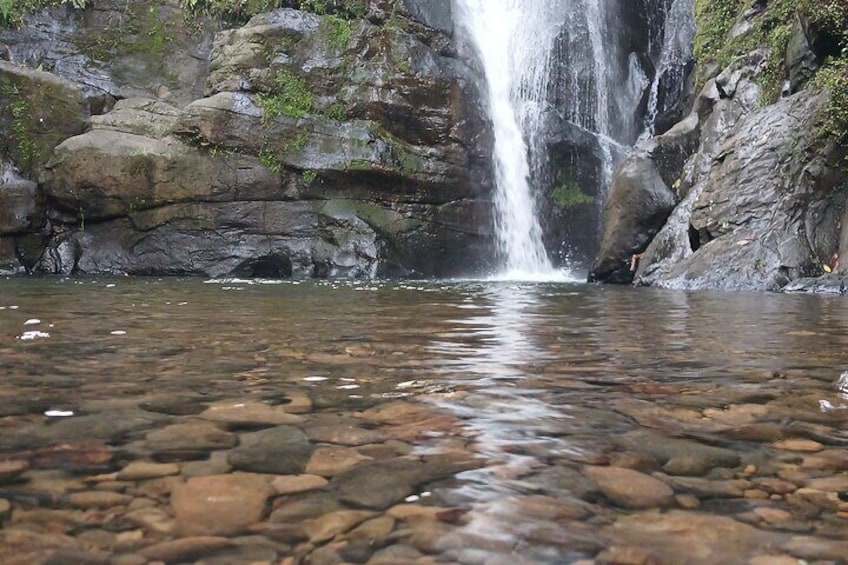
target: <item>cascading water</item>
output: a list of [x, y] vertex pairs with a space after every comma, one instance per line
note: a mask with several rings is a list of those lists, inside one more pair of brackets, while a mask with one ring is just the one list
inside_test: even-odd
[[[488, 109], [494, 133], [495, 209], [497, 244], [505, 266], [501, 278], [552, 278], [557, 275], [545, 246], [536, 196], [544, 190], [549, 201], [556, 184], [564, 190], [584, 190], [600, 204], [613, 177], [615, 167], [645, 131], [653, 133], [655, 118], [682, 96], [686, 64], [690, 58], [693, 23], [693, 0], [452, 0], [458, 36], [472, 47], [482, 67], [488, 93]], [[548, 158], [552, 134], [569, 143], [580, 143], [570, 164]], [[578, 133], [563, 135], [564, 130]]]
[[562, 20], [552, 8], [557, 1], [537, 0], [530, 7], [523, 0], [454, 0], [460, 28], [469, 38], [481, 61], [488, 88], [489, 113], [492, 120], [495, 143], [494, 149], [496, 228], [499, 250], [505, 261], [505, 278], [520, 278], [553, 275], [554, 270], [543, 243], [535, 196], [530, 183], [531, 176], [530, 145], [539, 134], [547, 94], [552, 48]]
[[662, 29], [662, 43], [656, 75], [651, 85], [645, 127], [642, 137], [646, 138], [655, 134], [656, 121], [664, 103], [678, 99], [684, 95], [686, 66], [691, 59], [696, 29], [693, 14], [693, 0], [665, 0], [670, 2]]

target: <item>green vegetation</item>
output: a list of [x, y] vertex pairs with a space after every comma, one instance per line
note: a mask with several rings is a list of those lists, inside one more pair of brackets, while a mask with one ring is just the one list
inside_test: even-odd
[[279, 69], [276, 74], [272, 91], [261, 94], [259, 98], [260, 104], [264, 111], [264, 118], [266, 122], [280, 116], [286, 116], [294, 118], [300, 118], [312, 111], [314, 102], [312, 94], [306, 81], [288, 69]]
[[572, 181], [567, 181], [561, 183], [554, 187], [551, 193], [551, 198], [554, 204], [559, 208], [564, 209], [583, 204], [588, 204], [594, 202], [594, 198], [584, 193], [576, 182]]
[[813, 85], [831, 92], [831, 101], [826, 113], [822, 133], [827, 136], [844, 142], [848, 140], [848, 0], [768, 0], [764, 13], [750, 17], [748, 30], [730, 39], [729, 34], [735, 23], [741, 22], [744, 14], [756, 13], [752, 9], [759, 0], [696, 0], [695, 9], [698, 31], [695, 41], [695, 56], [699, 66], [695, 87], [700, 89], [711, 75], [727, 66], [735, 58], [764, 46], [769, 50], [766, 64], [758, 79], [763, 91], [762, 97], [763, 103], [772, 103], [778, 98], [785, 75], [785, 56], [795, 18], [799, 18], [816, 31], [818, 56], [827, 55], [827, 59], [813, 80]]
[[75, 35], [74, 42], [81, 52], [93, 61], [110, 61], [125, 57], [131, 57], [146, 69], [150, 74], [159, 75], [170, 81], [176, 80], [167, 58], [168, 49], [178, 38], [173, 19], [161, 18], [162, 0], [149, 0], [145, 2], [127, 2], [122, 10], [111, 13], [107, 21], [98, 24], [96, 29]]
[[814, 80], [814, 85], [819, 88], [825, 89], [830, 92], [830, 101], [825, 111], [820, 133], [824, 137], [833, 139], [844, 144], [848, 142], [848, 59], [840, 58], [833, 60], [818, 72]]
[[33, 120], [30, 105], [17, 86], [10, 84], [4, 84], [2, 88], [2, 95], [10, 101], [7, 108], [11, 118], [9, 129], [9, 140], [11, 147], [17, 155], [16, 160], [20, 166], [29, 170], [41, 156], [38, 146], [35, 142], [31, 126]]
[[282, 164], [277, 157], [273, 149], [265, 145], [260, 151], [258, 156], [261, 163], [270, 171], [278, 174], [282, 168]]
[[268, 169], [273, 172], [278, 173], [282, 170], [283, 164], [279, 156], [302, 151], [307, 146], [309, 139], [308, 131], [301, 131], [287, 137], [279, 143], [273, 143], [267, 138], [264, 140], [258, 156], [261, 163]]
[[340, 102], [336, 102], [326, 107], [323, 112], [324, 116], [337, 122], [341, 122], [345, 120], [347, 112], [345, 106]]
[[721, 60], [727, 56], [727, 36], [740, 11], [740, 7], [744, 5], [743, 0], [695, 0], [695, 15], [698, 32], [695, 39], [694, 50], [695, 58], [702, 67], [714, 64], [721, 66]]
[[[291, 7], [323, 15], [331, 15], [342, 20], [360, 20], [365, 14], [365, 0], [181, 0], [181, 5], [187, 17], [209, 16], [231, 24], [243, 23], [254, 15], [281, 7]], [[0, 0], [0, 27], [13, 27], [20, 24], [24, 16], [42, 8], [64, 4], [69, 5], [76, 9], [85, 9], [93, 0]], [[127, 9], [132, 10], [131, 2], [127, 2]]]
[[306, 170], [302, 172], [302, 177], [303, 181], [307, 184], [312, 184], [316, 180], [318, 176], [315, 171], [310, 169], [311, 170]]
[[253, 16], [257, 14], [281, 7], [291, 7], [322, 15], [333, 15], [344, 20], [361, 19], [365, 14], [365, 0], [181, 0], [181, 4], [187, 15], [191, 16], [206, 15], [233, 24], [243, 23]]
[[353, 33], [354, 22], [347, 20], [335, 15], [326, 15], [322, 17], [321, 26], [321, 30], [325, 35], [329, 44], [338, 49], [343, 49], [349, 45]]
[[13, 27], [20, 24], [24, 16], [35, 11], [46, 7], [55, 6], [61, 4], [68, 4], [77, 9], [84, 9], [90, 0], [0, 0], [0, 27]]
[[749, 29], [732, 38], [728, 36], [735, 23], [742, 21], [742, 15], [751, 9], [756, 0], [696, 0], [695, 11], [698, 32], [695, 39], [694, 54], [699, 66], [695, 85], [699, 89], [705, 84], [711, 73], [724, 68], [735, 58], [750, 52], [761, 46], [766, 46], [769, 51], [766, 66], [760, 77], [764, 101], [769, 102], [778, 98], [783, 77], [783, 62], [796, 10], [796, 0], [770, 0], [765, 15], [752, 18]]

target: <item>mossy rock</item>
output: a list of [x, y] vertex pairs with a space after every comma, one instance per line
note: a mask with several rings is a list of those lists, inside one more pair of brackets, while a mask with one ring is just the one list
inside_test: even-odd
[[83, 132], [90, 114], [89, 105], [78, 86], [49, 73], [20, 67], [0, 60], [0, 151], [9, 158], [27, 175], [35, 177], [50, 158], [54, 148], [67, 139]]

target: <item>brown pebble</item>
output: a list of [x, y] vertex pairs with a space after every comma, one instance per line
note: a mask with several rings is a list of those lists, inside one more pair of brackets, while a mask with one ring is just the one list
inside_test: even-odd
[[612, 563], [624, 565], [651, 565], [660, 563], [657, 556], [648, 549], [640, 547], [630, 546], [612, 546], [600, 553], [596, 559], [602, 563]]
[[824, 446], [820, 443], [809, 439], [793, 438], [774, 442], [771, 446], [775, 448], [788, 451], [807, 452], [817, 452], [823, 450]]
[[28, 462], [23, 460], [10, 460], [0, 462], [0, 483], [12, 480], [31, 467]]
[[761, 555], [753, 558], [748, 561], [748, 565], [797, 565], [800, 561], [793, 557], [786, 555]]
[[696, 496], [692, 495], [683, 494], [675, 495], [675, 501], [682, 507], [688, 509], [695, 509], [700, 507], [700, 500]]
[[744, 491], [744, 497], [748, 499], [766, 500], [769, 499], [770, 494], [762, 490], [756, 489], [749, 489]]
[[759, 518], [768, 523], [775, 523], [784, 522], [789, 520], [793, 517], [789, 512], [777, 508], [769, 507], [759, 507], [752, 510]]
[[748, 476], [753, 475], [756, 473], [757, 469], [758, 468], [754, 465], [750, 464], [743, 469], [742, 474]]
[[841, 519], [848, 520], [848, 512], [842, 511], [840, 511], [836, 513], [836, 516]]

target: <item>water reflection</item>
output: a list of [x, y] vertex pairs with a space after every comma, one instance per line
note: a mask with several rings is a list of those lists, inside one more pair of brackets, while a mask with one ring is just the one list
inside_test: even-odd
[[468, 435], [474, 438], [478, 450], [491, 462], [486, 468], [465, 473], [466, 484], [459, 489], [460, 495], [475, 501], [495, 500], [516, 487], [512, 482], [538, 463], [534, 457], [521, 452], [543, 450], [551, 456], [564, 453], [575, 454], [575, 448], [551, 435], [557, 421], [571, 418], [567, 405], [551, 405], [546, 397], [546, 392], [539, 384], [537, 371], [554, 358], [554, 353], [540, 343], [538, 332], [545, 322], [543, 297], [551, 291], [551, 285], [501, 283], [478, 289], [462, 308], [465, 317], [448, 320], [454, 329], [445, 339], [434, 340], [429, 346], [434, 355], [445, 360], [441, 368], [444, 378], [463, 386], [469, 393], [459, 402], [441, 402], [440, 406], [456, 413], [464, 422]]

